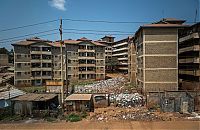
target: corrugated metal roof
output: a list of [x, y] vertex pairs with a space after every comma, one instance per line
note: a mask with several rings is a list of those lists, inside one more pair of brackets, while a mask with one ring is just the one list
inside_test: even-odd
[[17, 97], [25, 94], [25, 92], [21, 90], [14, 88], [12, 88], [12, 89], [8, 91], [0, 92], [0, 100], [5, 99], [5, 100]]
[[72, 94], [68, 96], [65, 100], [66, 101], [71, 101], [84, 100], [90, 100], [92, 96], [92, 94]]
[[58, 95], [54, 94], [41, 94], [30, 93], [23, 95], [13, 99], [11, 100], [20, 101], [46, 101], [54, 98]]

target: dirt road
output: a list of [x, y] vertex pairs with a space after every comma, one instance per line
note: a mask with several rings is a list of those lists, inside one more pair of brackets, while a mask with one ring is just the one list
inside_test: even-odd
[[81, 122], [72, 123], [68, 122], [50, 123], [31, 123], [23, 124], [25, 123], [9, 124], [0, 124], [0, 129], [5, 129], [9, 130], [14, 129], [41, 129], [39, 130], [46, 129], [65, 129], [70, 130], [70, 129], [74, 130], [77, 129], [84, 130], [88, 129], [93, 130], [93, 129], [98, 130], [115, 130], [113, 129], [120, 130], [130, 129], [135, 130], [167, 130], [165, 129], [172, 130], [200, 130], [200, 122], [196, 121], [172, 121], [167, 122], [163, 121], [159, 122], [127, 122], [99, 122], [83, 121], [79, 121]]

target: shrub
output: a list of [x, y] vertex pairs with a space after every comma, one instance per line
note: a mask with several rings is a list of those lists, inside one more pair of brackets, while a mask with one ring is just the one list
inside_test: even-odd
[[67, 122], [68, 121], [73, 122], [81, 121], [82, 120], [81, 116], [73, 113], [69, 115], [66, 117]]

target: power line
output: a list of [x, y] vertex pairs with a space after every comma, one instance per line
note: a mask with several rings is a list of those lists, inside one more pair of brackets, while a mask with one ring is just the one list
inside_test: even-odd
[[79, 34], [89, 34], [102, 35], [109, 35], [107, 34], [112, 35], [132, 35], [134, 34], [130, 34], [126, 33], [128, 34], [123, 33], [119, 34], [121, 33], [112, 33], [114, 34], [106, 33], [92, 33], [78, 32], [64, 32], [62, 33], [66, 33]]
[[[65, 18], [67, 19], [62, 19], [66, 21], [83, 22], [98, 23], [102, 23], [117, 24], [141, 24], [150, 23], [154, 23], [151, 21], [114, 21], [100, 20], [93, 20], [79, 19], [73, 19]], [[196, 22], [187, 21], [189, 22], [185, 22], [188, 23], [194, 23]]]
[[[0, 43], [5, 43], [18, 41], [26, 39], [27, 38], [20, 38], [22, 39], [9, 40], [1, 42]], [[56, 33], [52, 33], [41, 35], [37, 35], [34, 37], [41, 37], [55, 34], [58, 34], [60, 32], [54, 32]]]
[[30, 34], [23, 35], [9, 38], [4, 39], [0, 39], [0, 41], [10, 40], [23, 37], [29, 36], [37, 34], [45, 33], [48, 32], [57, 30], [59, 29], [54, 29], [50, 30], [39, 32], [34, 33]]
[[[64, 32], [66, 33], [81, 34], [90, 34], [103, 35], [107, 35], [108, 33], [112, 35], [131, 35], [135, 32], [126, 32], [114, 30], [91, 30], [75, 29], [62, 29], [65, 30], [72, 30], [77, 31], [81, 31], [83, 32]], [[48, 32], [57, 30], [59, 29], [54, 29], [50, 30], [39, 32], [29, 34], [18, 36], [8, 38], [4, 39], [0, 39], [0, 43], [5, 42], [3, 41], [8, 41], [18, 38], [30, 36], [34, 35]], [[96, 33], [87, 33], [83, 31], [95, 32]], [[108, 32], [106, 33], [98, 33], [100, 32]], [[113, 34], [110, 33], [112, 32]]]
[[65, 30], [70, 30], [79, 31], [83, 31], [96, 32], [114, 32], [117, 33], [115, 32], [120, 33], [136, 33], [134, 32], [127, 32], [114, 30], [88, 30], [76, 29], [72, 29], [68, 28], [70, 29], [62, 29]]
[[44, 22], [36, 23], [27, 25], [21, 26], [10, 28], [5, 29], [1, 30], [0, 31], [1, 32], [13, 30], [18, 29], [25, 28], [33, 26], [40, 25], [48, 23], [50, 23], [58, 21], [58, 18], [57, 20], [53, 20]]
[[69, 21], [81, 22], [85, 22], [98, 23], [105, 23], [118, 24], [127, 24], [140, 23], [150, 23], [152, 22], [148, 22], [146, 21], [147, 22], [142, 21], [144, 22], [140, 21], [111, 21], [97, 20], [87, 20], [81, 19], [83, 20], [77, 19], [64, 19], [62, 20]]

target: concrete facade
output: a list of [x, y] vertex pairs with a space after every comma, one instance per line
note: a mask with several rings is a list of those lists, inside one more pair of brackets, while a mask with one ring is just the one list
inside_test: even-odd
[[136, 50], [135, 45], [133, 41], [134, 37], [131, 39], [130, 40], [128, 46], [128, 78], [130, 82], [131, 83], [135, 84], [136, 82]]
[[137, 72], [136, 76], [137, 80], [136, 85], [137, 83], [137, 87], [142, 88], [143, 92], [154, 91], [177, 90], [178, 90], [178, 29], [183, 27], [185, 26], [181, 24], [185, 21], [182, 20], [172, 19], [162, 19], [162, 20], [156, 23], [144, 25], [140, 27], [138, 31], [136, 33], [134, 41], [136, 46]]
[[196, 23], [198, 24], [195, 24], [190, 27], [185, 28], [184, 30], [180, 30], [179, 33], [179, 73], [180, 89], [195, 90], [200, 90], [200, 23]]
[[[34, 39], [29, 39], [13, 44], [14, 48], [14, 82], [16, 86], [40, 86], [45, 85], [46, 80], [61, 80], [61, 63], [60, 42], [53, 42], [36, 38]], [[105, 78], [105, 57], [104, 53], [105, 53], [104, 45], [99, 43], [84, 39], [80, 39], [78, 40], [64, 40], [63, 51], [64, 64], [63, 65], [64, 76], [64, 80], [68, 79], [73, 81], [77, 80], [88, 79], [97, 80]], [[67, 70], [67, 75], [66, 73]]]
[[118, 65], [116, 66], [116, 70], [119, 72], [121, 72], [125, 74], [129, 73], [128, 72], [128, 46], [129, 40], [132, 38], [130, 37], [114, 42], [113, 45], [113, 57], [116, 57], [118, 60]]
[[114, 38], [116, 37], [110, 36], [104, 36], [104, 37], [97, 41], [98, 42], [106, 46], [105, 49], [105, 69], [108, 73], [109, 72], [113, 69], [113, 66], [109, 63], [112, 62], [112, 58], [113, 48]]
[[0, 66], [7, 66], [9, 64], [8, 59], [8, 55], [6, 54], [0, 54]]

